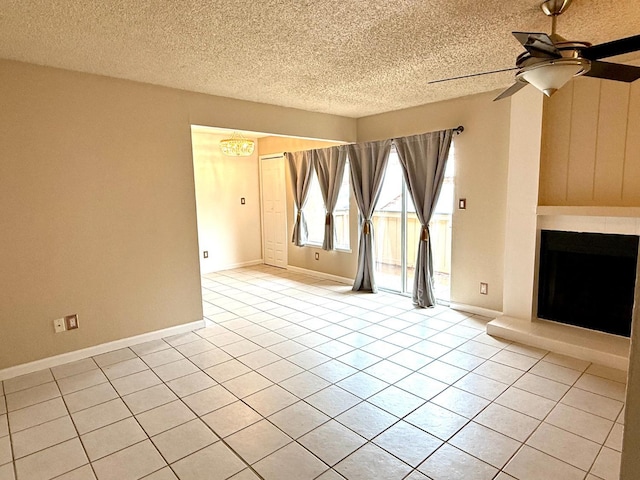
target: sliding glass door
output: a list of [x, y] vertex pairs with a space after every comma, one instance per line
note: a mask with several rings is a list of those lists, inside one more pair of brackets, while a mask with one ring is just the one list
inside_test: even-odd
[[406, 261], [407, 253], [405, 248], [407, 235], [406, 228], [406, 213], [407, 193], [400, 163], [394, 148], [392, 148], [387, 167], [381, 191], [373, 217], [375, 247], [374, 252], [375, 272], [377, 285], [381, 288], [397, 292], [406, 293]]
[[[407, 191], [398, 155], [393, 147], [391, 152], [381, 192], [373, 218], [375, 238], [374, 258], [376, 281], [380, 288], [404, 294], [412, 294], [418, 243], [420, 232], [420, 223], [417, 218], [413, 201]], [[454, 200], [453, 183], [453, 146], [452, 144], [443, 187], [430, 225], [436, 295], [438, 300], [448, 303], [450, 296], [451, 230], [451, 220]]]

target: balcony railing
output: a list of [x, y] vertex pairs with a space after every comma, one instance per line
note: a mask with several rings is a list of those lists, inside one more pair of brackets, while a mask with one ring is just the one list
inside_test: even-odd
[[[400, 212], [376, 212], [372, 219], [374, 227], [375, 239], [375, 253], [376, 269], [380, 278], [380, 285], [399, 285], [398, 280], [401, 275], [402, 262], [401, 258], [402, 252], [401, 219]], [[451, 245], [451, 214], [435, 214], [430, 222], [431, 244], [432, 249], [436, 297], [440, 300], [449, 301]], [[407, 291], [412, 289], [421, 226], [414, 212], [408, 212], [407, 217]]]
[[[381, 249], [376, 254], [378, 261], [389, 266], [401, 267], [401, 221], [399, 212], [376, 212], [373, 217], [373, 222], [377, 248]], [[435, 214], [430, 222], [431, 242], [433, 257], [434, 273], [450, 275], [451, 243], [450, 239], [451, 231], [451, 215], [441, 215]], [[407, 222], [407, 268], [414, 268], [417, 255], [418, 241], [420, 235], [421, 225], [414, 213], [408, 213]]]

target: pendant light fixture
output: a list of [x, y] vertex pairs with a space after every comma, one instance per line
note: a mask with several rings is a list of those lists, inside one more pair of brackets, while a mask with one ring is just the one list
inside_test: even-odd
[[229, 156], [249, 156], [254, 152], [255, 146], [255, 141], [247, 138], [235, 131], [231, 137], [220, 141], [220, 148], [223, 154]]

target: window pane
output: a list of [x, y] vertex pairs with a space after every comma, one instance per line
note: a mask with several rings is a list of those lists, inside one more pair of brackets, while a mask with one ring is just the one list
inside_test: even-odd
[[345, 167], [344, 173], [334, 213], [334, 221], [336, 233], [336, 240], [335, 247], [342, 249], [350, 249], [349, 222], [350, 192], [350, 174], [349, 176], [350, 166], [347, 160]]
[[[308, 244], [321, 246], [324, 239], [324, 231], [326, 211], [317, 177], [315, 171], [312, 174], [307, 201], [303, 207], [308, 229]], [[349, 173], [349, 163], [347, 162], [338, 197], [334, 214], [334, 220], [336, 235], [335, 248], [344, 249], [350, 249], [349, 232], [349, 208], [350, 196]]]
[[303, 208], [308, 228], [308, 243], [318, 245], [322, 245], [324, 236], [325, 210], [321, 192], [315, 171], [313, 171], [306, 204]]
[[445, 172], [445, 176], [439, 198], [430, 222], [431, 242], [433, 258], [435, 295], [438, 300], [448, 302], [450, 298], [451, 245], [452, 215], [455, 203], [454, 196], [454, 176], [455, 154], [454, 144], [452, 141]]

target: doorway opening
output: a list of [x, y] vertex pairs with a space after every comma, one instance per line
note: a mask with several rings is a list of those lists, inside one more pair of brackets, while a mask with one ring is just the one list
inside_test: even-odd
[[285, 170], [285, 159], [283, 154], [260, 156], [260, 170], [262, 217], [263, 257], [265, 264], [281, 268], [287, 268], [287, 226], [286, 203]]

